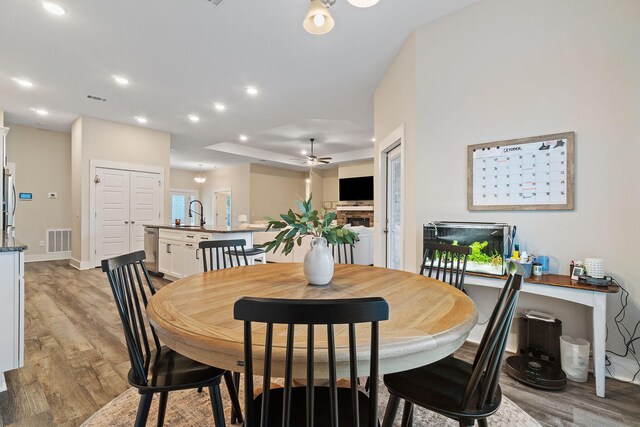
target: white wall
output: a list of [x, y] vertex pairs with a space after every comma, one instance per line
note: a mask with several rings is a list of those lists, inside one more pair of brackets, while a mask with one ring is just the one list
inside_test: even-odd
[[[33, 260], [56, 259], [56, 254], [46, 254], [46, 247], [38, 245], [41, 241], [46, 243], [46, 229], [71, 228], [71, 135], [67, 133], [55, 132], [17, 125], [9, 125], [10, 131], [7, 137], [7, 151], [8, 161], [16, 164], [16, 191], [33, 193], [33, 201], [18, 201], [16, 207], [16, 237], [28, 246], [26, 253], [27, 261]], [[48, 192], [57, 192], [57, 199], [48, 199]], [[67, 258], [70, 254], [61, 254]]]
[[231, 190], [231, 217], [233, 226], [238, 226], [238, 214], [250, 215], [251, 181], [250, 164], [243, 164], [241, 165], [217, 169], [206, 172], [207, 181], [202, 185], [200, 195], [204, 208], [205, 216], [208, 224], [213, 224], [214, 215], [213, 196], [215, 191], [222, 191]]
[[[416, 252], [418, 236], [415, 231], [416, 217], [416, 200], [418, 196], [416, 177], [416, 169], [418, 165], [415, 158], [417, 140], [416, 131], [416, 37], [413, 33], [403, 47], [381, 81], [374, 94], [374, 132], [376, 140], [374, 152], [374, 170], [378, 171], [381, 163], [380, 152], [382, 145], [394, 131], [400, 127], [404, 127], [404, 149], [406, 163], [404, 172], [406, 184], [402, 216], [404, 225], [403, 232], [404, 241], [403, 250], [403, 259], [405, 259], [405, 270], [414, 271], [413, 263], [418, 257]], [[383, 215], [382, 210], [383, 202], [381, 197], [382, 185], [380, 175], [376, 172], [374, 183], [375, 197], [374, 201], [376, 236], [374, 247], [374, 264], [381, 266], [385, 264], [384, 254], [381, 248]]]
[[[117, 162], [132, 165], [138, 165], [160, 167], [164, 169], [164, 183], [170, 183], [170, 134], [150, 129], [102, 120], [84, 116], [76, 120], [72, 126], [72, 202], [74, 219], [72, 228], [74, 236], [74, 242], [72, 254], [72, 264], [83, 268], [89, 267], [90, 255], [89, 251], [90, 233], [89, 224], [90, 220], [89, 191], [94, 179], [90, 175], [90, 160], [96, 160]], [[165, 216], [170, 213], [169, 185], [165, 184], [164, 205]], [[161, 217], [160, 222], [164, 223], [165, 219]]]
[[[551, 255], [551, 272], [567, 273], [570, 260], [592, 256], [604, 258], [606, 272], [618, 278], [632, 295], [626, 321], [632, 327], [639, 318], [640, 272], [632, 258], [637, 251], [640, 229], [636, 225], [640, 201], [640, 170], [636, 165], [640, 151], [640, 3], [633, 0], [538, 0], [485, 0], [418, 29], [415, 34], [416, 138], [408, 138], [408, 146], [416, 151], [406, 159], [414, 164], [413, 185], [429, 189], [429, 195], [412, 190], [416, 201], [414, 220], [408, 222], [411, 235], [420, 236], [422, 224], [432, 220], [494, 221], [516, 224], [521, 247], [531, 252], [543, 250]], [[572, 211], [467, 212], [466, 207], [466, 145], [565, 131], [576, 131], [576, 208]], [[383, 137], [387, 128], [412, 119], [411, 105], [403, 112], [390, 111], [390, 106], [399, 102], [397, 91], [384, 91], [385, 86], [403, 87], [399, 76], [391, 81], [388, 73], [378, 89], [375, 100], [376, 139]], [[589, 337], [589, 313], [572, 304], [524, 298], [521, 302], [551, 311], [564, 321], [565, 333]], [[608, 348], [621, 351], [620, 339], [610, 315]], [[389, 73], [410, 75], [411, 62], [398, 58]], [[473, 295], [484, 313], [493, 300], [493, 294]], [[415, 268], [419, 264], [420, 240], [415, 238], [413, 255], [407, 254], [410, 265]], [[611, 296], [608, 302], [609, 312], [615, 314], [620, 306], [618, 296]], [[444, 179], [447, 186], [434, 185]], [[411, 40], [404, 48], [413, 50]]]
[[170, 171], [170, 189], [192, 190], [199, 192], [202, 185], [195, 182], [194, 179], [196, 172], [189, 170], [185, 170], [181, 169], [171, 168]]
[[268, 217], [276, 218], [281, 213], [285, 212], [289, 209], [295, 207], [295, 201], [305, 197], [305, 181], [308, 177], [308, 173], [301, 172], [252, 164], [250, 170], [251, 175], [250, 182], [250, 189], [251, 193], [250, 204], [251, 210], [249, 219], [251, 223], [257, 220], [264, 220]]
[[328, 201], [335, 202], [339, 200], [339, 180], [338, 182], [339, 170], [337, 166], [336, 168], [328, 169], [323, 171], [323, 201]]

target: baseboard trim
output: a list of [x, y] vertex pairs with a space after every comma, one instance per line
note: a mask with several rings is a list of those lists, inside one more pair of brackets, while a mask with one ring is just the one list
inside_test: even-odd
[[37, 254], [26, 254], [25, 259], [25, 263], [34, 262], [49, 261], [62, 260], [66, 260], [71, 258], [71, 252], [70, 251], [66, 252], [53, 253]]
[[69, 260], [69, 264], [73, 267], [79, 270], [86, 270], [91, 269], [95, 267], [90, 261], [86, 261], [82, 262], [74, 258], [70, 258]]

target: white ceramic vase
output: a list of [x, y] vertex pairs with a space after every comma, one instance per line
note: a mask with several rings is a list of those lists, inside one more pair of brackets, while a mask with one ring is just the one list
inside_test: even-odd
[[325, 238], [321, 237], [317, 237], [312, 239], [310, 243], [311, 248], [306, 254], [304, 260], [304, 273], [306, 278], [311, 285], [318, 285], [316, 286], [326, 285], [331, 281], [334, 271], [334, 262], [332, 254], [328, 246]]

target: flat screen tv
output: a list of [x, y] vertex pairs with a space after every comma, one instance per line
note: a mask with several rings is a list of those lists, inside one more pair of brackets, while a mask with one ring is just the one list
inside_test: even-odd
[[373, 176], [364, 176], [366, 177], [344, 178], [339, 179], [339, 197], [340, 201], [366, 201], [374, 199], [374, 185]]

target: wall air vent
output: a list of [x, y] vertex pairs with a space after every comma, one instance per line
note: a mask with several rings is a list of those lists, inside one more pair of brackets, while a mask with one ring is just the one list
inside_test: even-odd
[[71, 229], [47, 229], [47, 239], [46, 241], [47, 253], [53, 253], [66, 252], [71, 251]]
[[92, 95], [87, 95], [87, 98], [93, 100], [97, 101], [106, 102], [107, 100], [108, 99]]
[[212, 5], [217, 6], [221, 4], [223, 0], [204, 0], [207, 2]]

